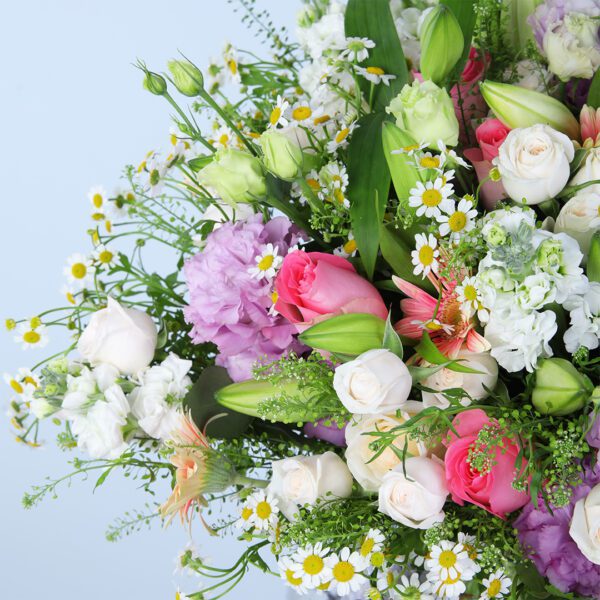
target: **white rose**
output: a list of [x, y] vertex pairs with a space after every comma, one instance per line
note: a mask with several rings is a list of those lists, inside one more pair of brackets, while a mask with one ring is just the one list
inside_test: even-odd
[[[462, 365], [481, 372], [477, 374], [471, 373], [461, 373], [444, 368], [423, 380], [422, 385], [437, 391], [438, 393], [422, 391], [423, 404], [425, 408], [434, 407], [445, 409], [451, 404], [442, 392], [449, 389], [462, 388], [473, 400], [481, 400], [488, 396], [486, 389], [493, 390], [496, 385], [498, 377], [498, 364], [489, 352], [473, 353], [466, 351], [461, 351], [457, 357]], [[462, 400], [463, 405], [467, 406], [471, 403], [468, 398]]]
[[418, 529], [428, 529], [444, 520], [443, 508], [448, 494], [444, 466], [435, 459], [423, 457], [411, 457], [384, 476], [383, 482], [379, 490], [379, 511], [387, 515], [396, 521], [406, 526]]
[[[403, 411], [400, 417], [393, 415], [362, 415], [349, 422], [346, 428], [345, 433], [347, 447], [345, 455], [347, 465], [357, 482], [367, 491], [377, 491], [382, 483], [384, 475], [401, 463], [401, 459], [394, 451], [393, 447], [387, 447], [377, 458], [373, 459], [376, 451], [370, 448], [371, 443], [377, 440], [377, 436], [367, 435], [371, 432], [386, 432], [403, 424], [419, 411], [409, 413]], [[427, 448], [423, 443], [412, 439], [407, 439], [405, 434], [400, 433], [396, 438], [393, 445], [402, 453], [407, 440], [407, 456], [423, 456], [427, 454]]]
[[287, 518], [292, 520], [297, 512], [298, 507], [306, 505], [313, 506], [319, 498], [323, 498], [329, 495], [340, 498], [348, 497], [351, 493], [353, 482], [352, 476], [343, 460], [336, 454], [332, 452], [327, 452], [321, 455], [288, 458], [274, 462], [272, 479], [267, 490], [278, 498], [280, 509]]
[[129, 375], [136, 373], [149, 365], [154, 355], [157, 341], [157, 328], [149, 315], [139, 310], [121, 306], [118, 302], [109, 297], [107, 307], [94, 313], [78, 342], [78, 350], [86, 360], [92, 364], [106, 363], [114, 366], [123, 374]]
[[[574, 186], [597, 180], [600, 180], [600, 147], [596, 147], [589, 150], [583, 163], [569, 183], [569, 185]], [[581, 193], [589, 193], [591, 192], [600, 193], [600, 184], [595, 184], [582, 189]]]
[[575, 506], [570, 528], [570, 533], [571, 537], [576, 543], [579, 549], [589, 561], [600, 566], [600, 483], [589, 492], [588, 496], [579, 500]]
[[493, 161], [499, 170], [505, 190], [514, 201], [531, 205], [539, 204], [556, 196], [567, 184], [570, 174], [570, 163], [574, 157], [574, 146], [567, 136], [542, 123], [526, 128], [518, 128], [511, 131], [499, 149], [499, 155]]
[[554, 229], [555, 233], [564, 233], [575, 239], [578, 243], [581, 251], [587, 259], [592, 238], [595, 232], [600, 229], [600, 194], [591, 192], [586, 189], [584, 189], [571, 198], [562, 208], [558, 216]]
[[408, 369], [401, 359], [387, 349], [375, 349], [363, 353], [354, 360], [341, 365], [335, 369], [333, 386], [341, 402], [351, 413], [362, 414], [389, 413], [401, 407], [407, 402], [412, 385], [412, 379]]

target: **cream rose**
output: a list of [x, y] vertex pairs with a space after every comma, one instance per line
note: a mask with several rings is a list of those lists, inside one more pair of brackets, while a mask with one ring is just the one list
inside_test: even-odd
[[123, 307], [116, 301], [109, 297], [107, 307], [96, 312], [83, 332], [78, 343], [78, 349], [84, 359], [94, 365], [104, 363], [114, 366], [123, 374], [132, 375], [147, 367], [153, 359], [157, 341], [157, 329], [151, 317], [140, 310]]
[[[392, 447], [388, 447], [376, 458], [372, 460], [377, 452], [369, 447], [378, 437], [367, 434], [371, 432], [386, 432], [401, 425], [420, 411], [416, 410], [410, 412], [402, 411], [400, 418], [393, 415], [362, 415], [357, 417], [347, 425], [345, 433], [347, 447], [345, 456], [348, 467], [357, 482], [367, 491], [377, 491], [381, 485], [384, 475], [402, 462]], [[423, 456], [427, 454], [427, 448], [423, 443], [407, 438], [405, 434], [400, 434], [395, 438], [394, 447], [402, 452], [407, 441], [407, 456]]]
[[406, 526], [418, 529], [428, 529], [444, 520], [443, 508], [448, 494], [444, 468], [440, 461], [432, 458], [420, 457], [411, 457], [384, 476], [382, 485], [379, 490], [379, 511], [387, 515], [396, 521]]
[[600, 565], [600, 484], [594, 487], [590, 492], [587, 497], [580, 499], [575, 506], [570, 528], [570, 533], [571, 537], [576, 543], [578, 547], [588, 560], [595, 564]]
[[574, 157], [574, 148], [570, 139], [565, 135], [544, 124], [538, 124], [531, 127], [512, 129], [499, 149], [499, 155], [492, 161], [500, 173], [505, 190], [514, 201], [530, 205], [538, 204], [556, 196], [567, 184], [570, 174], [570, 163]]
[[373, 349], [362, 354], [354, 360], [341, 365], [335, 369], [333, 386], [341, 402], [352, 414], [363, 414], [388, 413], [402, 407], [406, 402], [412, 386], [412, 379], [408, 369], [401, 359], [387, 349]]
[[278, 498], [281, 510], [288, 519], [292, 520], [299, 507], [306, 505], [313, 506], [319, 498], [323, 498], [330, 495], [341, 498], [348, 497], [351, 493], [353, 482], [352, 476], [343, 460], [336, 454], [332, 452], [327, 452], [321, 455], [302, 457], [287, 458], [273, 463], [273, 476], [267, 490]]
[[600, 227], [600, 194], [591, 192], [586, 189], [584, 189], [571, 198], [562, 208], [557, 218], [554, 229], [555, 233], [565, 233], [577, 241], [581, 251], [587, 259], [592, 238], [594, 234]]
[[[477, 374], [471, 373], [461, 373], [445, 368], [430, 376], [421, 382], [423, 386], [437, 391], [435, 392], [422, 392], [423, 403], [425, 408], [433, 407], [446, 408], [451, 404], [442, 392], [454, 388], [462, 388], [475, 400], [481, 400], [489, 395], [485, 388], [492, 389], [496, 386], [498, 375], [498, 364], [489, 352], [473, 353], [466, 351], [461, 351], [457, 357], [462, 365], [481, 372]], [[471, 403], [466, 397], [462, 402], [467, 406]]]

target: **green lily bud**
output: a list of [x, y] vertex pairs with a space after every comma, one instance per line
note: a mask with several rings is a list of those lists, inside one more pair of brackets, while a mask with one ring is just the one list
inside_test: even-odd
[[184, 95], [191, 97], [199, 96], [204, 88], [204, 79], [200, 70], [190, 62], [186, 60], [172, 60], [168, 62], [168, 68], [172, 75], [174, 84], [178, 91]]
[[263, 133], [257, 142], [263, 151], [263, 161], [266, 168], [272, 173], [281, 179], [291, 181], [297, 177], [302, 173], [303, 153], [298, 144], [288, 137], [274, 129], [270, 129]]
[[523, 128], [532, 126], [536, 124], [546, 124], [576, 140], [580, 137], [580, 128], [577, 120], [565, 105], [548, 95], [513, 85], [488, 81], [480, 82], [481, 92], [487, 104], [502, 123], [511, 128]]
[[429, 79], [439, 84], [447, 78], [461, 57], [464, 49], [464, 37], [459, 23], [452, 11], [448, 6], [441, 4], [430, 11], [422, 25], [420, 37], [422, 50], [420, 65], [420, 69], [424, 79]]
[[532, 396], [532, 403], [540, 413], [558, 416], [562, 416], [570, 414], [581, 409], [590, 399], [594, 390], [594, 386], [588, 377], [579, 372], [570, 361], [560, 358], [549, 358], [541, 361], [535, 373], [536, 380]]
[[299, 337], [300, 341], [312, 348], [332, 353], [350, 356], [357, 356], [369, 350], [383, 347], [383, 340], [385, 329], [385, 320], [371, 314], [356, 313], [336, 316], [320, 322], [306, 330]]
[[167, 91], [167, 83], [165, 79], [160, 75], [147, 70], [145, 70], [145, 76], [143, 82], [143, 87], [150, 92], [155, 95], [165, 95]]
[[586, 268], [586, 273], [590, 281], [600, 282], [600, 232], [596, 232], [593, 236], [590, 246]]
[[525, 50], [528, 41], [533, 39], [533, 32], [532, 27], [528, 24], [527, 19], [534, 11], [537, 5], [541, 3], [541, 0], [505, 0], [507, 4], [508, 20], [506, 32], [511, 43], [510, 46], [518, 50]]

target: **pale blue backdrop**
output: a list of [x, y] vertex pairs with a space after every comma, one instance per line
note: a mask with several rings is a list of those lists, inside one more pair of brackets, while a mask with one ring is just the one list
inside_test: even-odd
[[[61, 301], [62, 269], [68, 254], [88, 250], [89, 203], [85, 195], [91, 185], [101, 184], [110, 190], [117, 184], [123, 165], [139, 161], [148, 150], [166, 144], [170, 119], [167, 105], [141, 89], [139, 72], [130, 65], [138, 56], [158, 70], [180, 50], [203, 66], [211, 55], [218, 55], [226, 39], [238, 46], [257, 49], [258, 44], [224, 0], [125, 0], [23, 0], [3, 3], [0, 32], [0, 317], [29, 316]], [[42, 598], [50, 600], [165, 600], [175, 598], [175, 556], [190, 540], [177, 524], [164, 533], [158, 526], [112, 545], [103, 538], [106, 526], [129, 509], [142, 505], [146, 499], [133, 482], [114, 476], [92, 495], [92, 481], [61, 489], [58, 500], [48, 500], [37, 508], [26, 512], [20, 505], [23, 492], [49, 474], [55, 478], [67, 472], [67, 456], [53, 446], [53, 428], [48, 428], [47, 445], [37, 451], [13, 443], [4, 413], [7, 407], [8, 387], [0, 388], [0, 598], [15, 600]], [[0, 374], [37, 361], [47, 349], [23, 353], [3, 330], [0, 334]], [[230, 598], [281, 598], [286, 595], [276, 579], [253, 574]], [[209, 539], [197, 525], [193, 536], [203, 555], [213, 555], [215, 563], [232, 561], [238, 549], [238, 541]], [[292, 26], [299, 0], [258, 0], [258, 5], [270, 9], [275, 21]]]

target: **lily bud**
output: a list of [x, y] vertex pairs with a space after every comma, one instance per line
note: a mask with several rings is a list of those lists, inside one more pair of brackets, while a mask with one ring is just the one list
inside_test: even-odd
[[588, 377], [578, 371], [570, 361], [560, 358], [549, 358], [540, 362], [535, 374], [536, 379], [531, 402], [540, 413], [558, 416], [568, 415], [582, 408], [590, 399], [594, 390], [594, 386]]
[[190, 62], [186, 60], [172, 60], [168, 62], [168, 68], [172, 75], [174, 84], [178, 91], [184, 95], [191, 97], [195, 97], [199, 95], [204, 88], [204, 79], [200, 70]]
[[480, 82], [480, 88], [485, 101], [501, 122], [512, 129], [529, 127], [538, 124], [546, 124], [554, 129], [567, 135], [574, 140], [578, 140], [580, 136], [580, 129], [577, 120], [565, 105], [548, 95], [513, 85], [488, 81]]
[[312, 348], [328, 352], [350, 356], [357, 356], [369, 350], [382, 348], [385, 328], [385, 320], [371, 314], [355, 313], [357, 314], [346, 314], [333, 317], [316, 324], [303, 332], [299, 337], [300, 341]]
[[420, 37], [422, 50], [420, 68], [423, 77], [439, 84], [445, 80], [454, 68], [462, 55], [464, 47], [464, 37], [459, 23], [451, 10], [448, 6], [441, 4], [430, 11], [422, 25]]
[[145, 76], [143, 82], [143, 87], [150, 92], [155, 95], [164, 95], [167, 91], [167, 84], [165, 79], [160, 75], [151, 71], [145, 70]]

